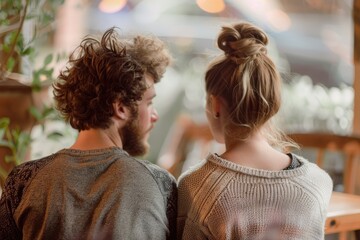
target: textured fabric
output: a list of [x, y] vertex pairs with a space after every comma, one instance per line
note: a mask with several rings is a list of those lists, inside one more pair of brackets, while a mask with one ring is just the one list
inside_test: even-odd
[[292, 154], [292, 158], [297, 158], [301, 165], [292, 170], [270, 171], [245, 167], [225, 160], [214, 154], [210, 154], [205, 160], [180, 176], [178, 184], [178, 202], [177, 239], [213, 239], [220, 240], [225, 239], [260, 240], [318, 240], [324, 238], [324, 228], [327, 210], [332, 191], [332, 181], [328, 174], [317, 166], [303, 158]]
[[283, 169], [284, 170], [291, 170], [296, 168], [300, 166], [301, 166], [301, 162], [299, 161], [297, 157], [295, 157], [290, 153], [286, 154], [291, 158], [291, 162], [290, 165]]
[[84, 151], [66, 149], [43, 159], [25, 163], [15, 168], [8, 178], [0, 202], [0, 239], [121, 239], [174, 239], [176, 219], [176, 183], [174, 178], [164, 170], [147, 161], [141, 161], [131, 157], [120, 148], [110, 148], [108, 149]]

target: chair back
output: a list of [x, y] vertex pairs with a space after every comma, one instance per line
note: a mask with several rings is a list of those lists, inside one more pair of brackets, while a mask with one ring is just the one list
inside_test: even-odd
[[322, 168], [324, 168], [325, 154], [327, 152], [339, 152], [344, 156], [343, 179], [344, 192], [349, 193], [355, 193], [356, 176], [356, 172], [359, 166], [358, 161], [360, 154], [360, 136], [347, 136], [339, 135], [331, 133], [292, 133], [287, 135], [302, 147], [302, 149], [309, 148], [313, 149], [317, 152], [316, 163]]
[[166, 138], [163, 146], [160, 152], [157, 164], [164, 168], [177, 178], [181, 173], [197, 162], [206, 157], [207, 154], [212, 151], [218, 146], [214, 140], [208, 125], [206, 122], [195, 122], [189, 115], [180, 115], [174, 123]]

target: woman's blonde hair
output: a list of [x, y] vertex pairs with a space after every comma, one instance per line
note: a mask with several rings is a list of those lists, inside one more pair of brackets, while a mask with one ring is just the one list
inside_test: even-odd
[[244, 22], [228, 26], [224, 26], [218, 37], [217, 45], [225, 53], [222, 54], [210, 64], [205, 76], [205, 86], [207, 93], [219, 97], [224, 100], [227, 106], [230, 116], [226, 125], [226, 133], [234, 137], [244, 140], [256, 130], [265, 129], [264, 135], [266, 136], [269, 142], [282, 148], [289, 140], [284, 141], [284, 135], [269, 120], [279, 111], [281, 103], [281, 78], [273, 62], [267, 54], [267, 50], [268, 38], [265, 32], [259, 28], [249, 23]]

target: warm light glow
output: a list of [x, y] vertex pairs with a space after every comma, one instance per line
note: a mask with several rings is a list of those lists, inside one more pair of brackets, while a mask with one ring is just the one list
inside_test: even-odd
[[272, 27], [278, 31], [285, 31], [289, 29], [291, 25], [291, 20], [287, 14], [281, 10], [277, 9], [273, 9], [275, 10], [270, 11], [266, 14], [266, 18], [269, 23], [270, 23]]
[[257, 12], [262, 11], [262, 12], [267, 9], [268, 10], [271, 5], [272, 4], [268, 2], [270, 1], [262, 0], [245, 0], [247, 1], [242, 1], [242, 4], [246, 4], [248, 6], [246, 7], [250, 9], [254, 12]]
[[210, 13], [217, 13], [223, 11], [225, 8], [225, 4], [223, 0], [197, 0], [197, 5], [203, 10]]
[[[237, 0], [236, 3], [239, 8], [243, 9], [247, 16], [249, 16], [255, 22], [262, 22], [269, 25], [273, 30], [278, 31], [285, 31], [290, 29], [292, 23], [290, 18], [287, 13], [282, 10], [282, 7], [279, 1], [259, 0]], [[232, 1], [235, 2], [235, 0]]]
[[101, 1], [98, 6], [101, 11], [107, 13], [114, 13], [121, 10], [126, 4], [127, 2], [127, 0], [101, 0]]
[[321, 33], [322, 39], [326, 46], [333, 52], [341, 57], [346, 63], [351, 64], [352, 64], [352, 60], [350, 52], [347, 47], [341, 40], [341, 36], [336, 32], [330, 29], [323, 29]]

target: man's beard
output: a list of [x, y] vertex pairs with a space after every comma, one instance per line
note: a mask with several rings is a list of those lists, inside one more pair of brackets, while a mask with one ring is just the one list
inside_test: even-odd
[[138, 119], [139, 118], [135, 117], [134, 118], [129, 120], [125, 126], [120, 130], [120, 135], [122, 139], [123, 147], [124, 150], [128, 152], [131, 156], [141, 156], [145, 155], [148, 151], [149, 150], [149, 146], [145, 143], [144, 138], [144, 134], [147, 132], [142, 132], [138, 124]]

